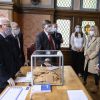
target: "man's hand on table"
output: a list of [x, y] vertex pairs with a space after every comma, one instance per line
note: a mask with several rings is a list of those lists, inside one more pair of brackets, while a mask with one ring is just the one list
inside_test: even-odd
[[6, 81], [8, 82], [10, 86], [15, 86], [15, 83], [13, 79], [11, 78]]

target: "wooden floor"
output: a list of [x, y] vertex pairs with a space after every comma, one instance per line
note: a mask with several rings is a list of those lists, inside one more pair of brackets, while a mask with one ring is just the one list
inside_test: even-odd
[[[94, 81], [94, 77], [90, 75], [88, 78], [87, 83], [87, 85], [85, 86], [87, 90], [93, 99], [94, 100], [100, 100], [100, 88], [99, 90], [96, 94], [95, 92], [95, 94], [90, 91], [91, 87], [93, 87], [95, 85]], [[80, 77], [81, 81], [83, 81], [82, 78], [81, 79]], [[99, 86], [100, 87], [100, 83]]]

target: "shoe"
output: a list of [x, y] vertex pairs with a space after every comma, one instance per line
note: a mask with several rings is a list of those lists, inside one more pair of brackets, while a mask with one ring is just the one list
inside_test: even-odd
[[90, 91], [90, 92], [95, 93], [97, 93], [99, 89], [99, 86], [95, 86], [91, 88]]

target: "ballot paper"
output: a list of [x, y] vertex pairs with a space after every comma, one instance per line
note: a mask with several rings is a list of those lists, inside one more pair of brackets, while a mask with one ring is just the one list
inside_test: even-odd
[[26, 77], [18, 77], [15, 79], [15, 83], [24, 82], [31, 82], [32, 77], [32, 73], [31, 72], [27, 72]]
[[51, 85], [49, 84], [45, 84], [43, 85], [33, 85], [31, 89], [31, 93], [35, 93], [44, 92], [51, 92]]
[[84, 90], [69, 90], [67, 91], [69, 100], [88, 100], [88, 99], [84, 92], [82, 91]]
[[53, 66], [51, 67], [47, 67], [47, 69], [51, 71], [52, 70], [58, 69], [60, 67]]
[[0, 97], [0, 100], [25, 100], [26, 97], [30, 89], [30, 87], [28, 86], [23, 87], [19, 86], [16, 86], [12, 87], [8, 87], [5, 91]]
[[23, 82], [27, 83], [25, 82], [31, 82], [31, 78], [25, 77], [18, 77], [15, 79], [15, 83], [21, 83], [19, 82], [25, 83]]

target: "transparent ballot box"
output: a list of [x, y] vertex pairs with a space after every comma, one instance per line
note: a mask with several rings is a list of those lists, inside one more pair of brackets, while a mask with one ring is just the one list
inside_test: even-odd
[[63, 62], [63, 55], [61, 51], [59, 50], [36, 50], [31, 56], [31, 65], [32, 79], [31, 81], [32, 85], [37, 84], [44, 84], [59, 85], [63, 85], [64, 76], [63, 69], [64, 71]]

